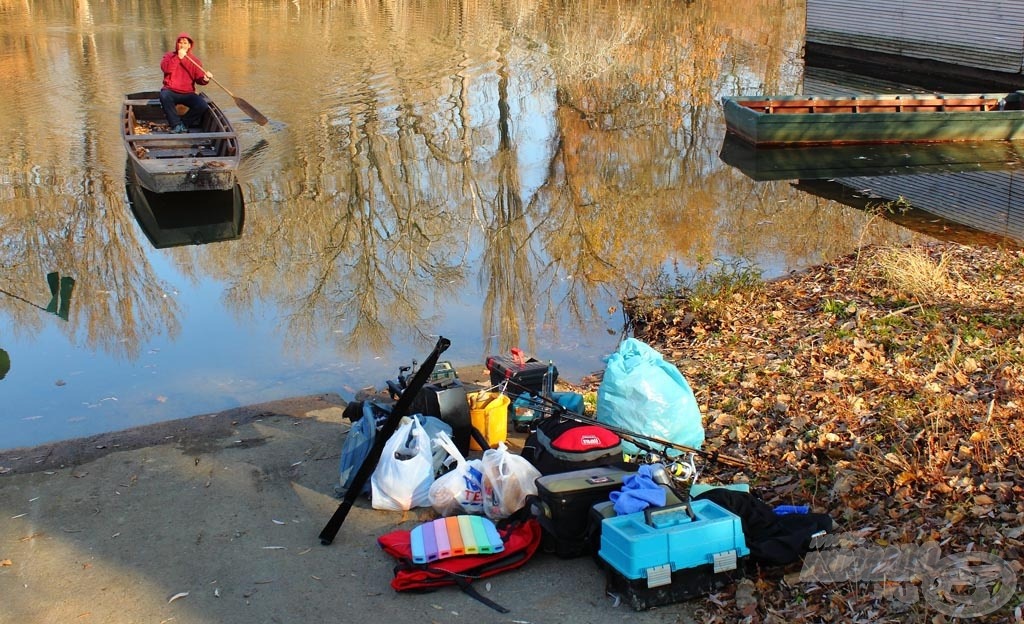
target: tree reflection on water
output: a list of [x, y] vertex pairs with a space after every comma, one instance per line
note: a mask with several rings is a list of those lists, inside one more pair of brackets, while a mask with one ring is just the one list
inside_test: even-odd
[[[12, 87], [0, 103], [0, 129], [13, 145], [0, 159], [5, 184], [0, 192], [1, 262], [7, 291], [29, 294], [42, 275], [56, 269], [79, 280], [64, 335], [97, 351], [132, 360], [157, 334], [173, 340], [183, 323], [194, 322], [171, 292], [178, 288], [154, 269], [154, 257], [171, 264], [185, 284], [211, 280], [222, 287], [221, 300], [239, 324], [258, 310], [273, 309], [281, 320], [282, 350], [303, 353], [329, 344], [338, 357], [386, 356], [452, 324], [476, 345], [464, 353], [552, 349], [566, 336], [605, 328], [614, 303], [659, 282], [666, 271], [694, 271], [717, 257], [750, 257], [775, 274], [844, 253], [862, 237], [863, 216], [800, 193], [781, 182], [754, 183], [721, 163], [717, 156], [724, 132], [716, 99], [727, 92], [795, 92], [800, 83], [803, 6], [799, 3], [647, 2], [610, 4], [594, 0], [483, 2], [317, 3], [212, 4], [191, 0], [158, 9], [139, 2], [42, 2], [8, 10], [0, 30], [9, 47], [0, 64]], [[153, 251], [132, 219], [122, 178], [124, 155], [114, 120], [121, 93], [153, 87], [156, 62], [182, 25], [194, 30], [205, 65], [272, 120], [260, 128], [213, 90], [242, 136], [245, 233], [236, 241]], [[38, 334], [49, 321], [36, 311], [0, 297], [0, 310], [21, 335]], [[907, 235], [898, 228], [875, 225], [866, 240], [893, 240]], [[477, 310], [476, 328], [448, 319], [454, 307]], [[591, 362], [615, 346], [595, 343]]]

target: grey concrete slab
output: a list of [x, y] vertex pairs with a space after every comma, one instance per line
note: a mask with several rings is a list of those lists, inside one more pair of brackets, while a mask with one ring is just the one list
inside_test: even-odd
[[501, 615], [453, 587], [426, 594], [400, 594], [391, 589], [392, 561], [376, 546], [376, 537], [397, 527], [409, 528], [434, 516], [428, 508], [404, 513], [373, 510], [366, 499], [356, 503], [332, 545], [321, 545], [317, 535], [340, 501], [335, 495], [340, 447], [348, 425], [341, 417], [342, 401], [330, 394], [261, 405], [43, 447], [0, 452], [0, 623], [80, 622], [178, 624], [332, 622], [507, 622], [524, 623], [689, 622], [698, 601], [638, 613], [605, 595], [603, 575], [589, 558], [565, 560], [541, 553], [520, 569], [477, 582], [478, 591], [512, 611]]

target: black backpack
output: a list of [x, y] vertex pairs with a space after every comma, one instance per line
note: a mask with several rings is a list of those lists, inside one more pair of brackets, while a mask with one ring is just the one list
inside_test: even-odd
[[544, 475], [573, 471], [598, 466], [615, 466], [623, 464], [621, 440], [617, 434], [597, 423], [591, 424], [557, 416], [550, 416], [539, 421], [535, 430], [527, 439], [520, 454]]

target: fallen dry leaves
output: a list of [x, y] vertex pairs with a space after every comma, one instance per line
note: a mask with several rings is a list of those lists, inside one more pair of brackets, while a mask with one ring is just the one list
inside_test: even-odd
[[[914, 292], [893, 274], [892, 249], [868, 248], [843, 259], [688, 309], [683, 303], [626, 309], [635, 336], [656, 348], [683, 372], [702, 405], [708, 448], [750, 459], [755, 467], [743, 474], [722, 466], [706, 466], [706, 481], [748, 481], [771, 504], [807, 504], [834, 517], [837, 532], [857, 532], [867, 543], [881, 546], [938, 542], [944, 554], [986, 551], [1022, 572], [1024, 511], [1024, 256], [1022, 252], [943, 244], [910, 250], [944, 272], [945, 280], [929, 281], [928, 293]], [[757, 610], [722, 593], [702, 607], [707, 621], [788, 622], [952, 622], [923, 601], [896, 600], [885, 583], [786, 584], [783, 576], [800, 570], [796, 568], [760, 571]], [[999, 611], [970, 621], [1013, 621], [1024, 597], [1020, 581], [1016, 593]]]

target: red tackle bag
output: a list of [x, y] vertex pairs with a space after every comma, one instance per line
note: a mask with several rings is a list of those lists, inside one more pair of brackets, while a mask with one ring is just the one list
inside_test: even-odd
[[396, 530], [380, 536], [377, 541], [385, 552], [397, 560], [391, 585], [396, 591], [431, 591], [445, 586], [456, 585], [473, 598], [502, 613], [510, 611], [481, 595], [470, 586], [473, 580], [492, 576], [524, 565], [536, 553], [541, 541], [541, 529], [536, 519], [513, 516], [512, 521], [497, 527], [505, 548], [500, 552], [484, 555], [467, 555], [455, 556], [424, 563], [413, 563], [410, 530]]

